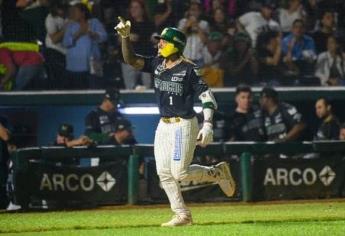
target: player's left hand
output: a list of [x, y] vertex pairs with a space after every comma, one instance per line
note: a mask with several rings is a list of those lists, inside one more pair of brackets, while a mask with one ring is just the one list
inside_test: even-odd
[[201, 147], [205, 147], [213, 141], [213, 125], [211, 123], [207, 122], [206, 121], [203, 125], [203, 126], [199, 132], [197, 138], [197, 144], [201, 146]]
[[128, 19], [127, 21], [123, 18], [120, 16], [118, 18], [120, 22], [117, 24], [118, 25], [114, 28], [122, 38], [126, 38], [130, 36], [131, 23]]

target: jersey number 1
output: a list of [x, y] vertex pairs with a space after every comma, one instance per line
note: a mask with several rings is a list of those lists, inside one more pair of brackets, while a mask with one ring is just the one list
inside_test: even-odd
[[173, 97], [171, 96], [169, 96], [169, 105], [173, 105]]

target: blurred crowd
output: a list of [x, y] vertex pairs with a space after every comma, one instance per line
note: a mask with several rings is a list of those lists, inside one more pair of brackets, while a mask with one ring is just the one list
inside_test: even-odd
[[0, 72], [1, 76], [0, 86], [1, 90], [92, 89], [111, 87], [130, 89], [146, 89], [152, 87], [151, 74], [136, 71], [122, 61], [119, 39], [113, 28], [118, 22], [117, 16], [122, 16], [131, 21], [132, 29], [130, 37], [136, 53], [148, 56], [156, 54], [157, 42], [153, 36], [159, 34], [167, 26], [177, 27], [187, 34], [187, 45], [183, 54], [202, 68], [205, 81], [212, 87], [231, 87], [244, 83], [254, 86], [341, 86], [345, 84], [345, 69], [343, 45], [343, 34], [345, 27], [345, 1], [339, 0], [181, 0], [40, 0], [17, 0], [15, 1], [0, 1], [2, 9], [1, 16]]

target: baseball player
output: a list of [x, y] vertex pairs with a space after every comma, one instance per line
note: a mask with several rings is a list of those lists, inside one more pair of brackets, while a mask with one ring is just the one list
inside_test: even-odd
[[[175, 214], [171, 220], [160, 226], [171, 226], [192, 225], [192, 218], [190, 210], [186, 207], [181, 192], [179, 182], [183, 180], [190, 181], [208, 181], [217, 182], [224, 193], [228, 196], [232, 196], [235, 191], [235, 184], [230, 172], [228, 164], [223, 161], [215, 166], [209, 167], [198, 165], [190, 165], [192, 160], [197, 140], [199, 145], [204, 146], [208, 145], [213, 139], [213, 128], [212, 124], [213, 112], [217, 108], [217, 104], [211, 92], [200, 76], [198, 70], [192, 62], [184, 58], [182, 54], [186, 44], [186, 36], [182, 32], [175, 28], [165, 28], [157, 38], [159, 39], [158, 50], [158, 56], [152, 57], [145, 57], [135, 54], [130, 43], [130, 34], [131, 22], [119, 17], [120, 22], [115, 28], [122, 39], [122, 50], [124, 61], [139, 70], [153, 74], [154, 80], [154, 88], [161, 116], [155, 135], [154, 148], [154, 152], [157, 170], [162, 186], [168, 197], [172, 210]], [[203, 108], [204, 122], [200, 132], [199, 130], [196, 115], [193, 109], [194, 98], [195, 94], [201, 100]]]

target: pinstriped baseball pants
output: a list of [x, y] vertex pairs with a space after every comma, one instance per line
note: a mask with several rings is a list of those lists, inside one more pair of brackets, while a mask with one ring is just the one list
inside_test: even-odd
[[154, 152], [156, 163], [157, 173], [160, 179], [161, 184], [167, 195], [171, 206], [172, 211], [179, 215], [184, 214], [190, 215], [190, 212], [185, 205], [180, 188], [179, 181], [183, 180], [188, 181], [196, 180], [201, 181], [212, 181], [216, 178], [209, 173], [212, 167], [208, 167], [199, 165], [190, 165], [192, 161], [196, 144], [197, 135], [199, 130], [197, 120], [195, 117], [191, 119], [180, 119], [180, 122], [174, 123], [165, 123], [161, 119], [156, 130], [154, 145]]

